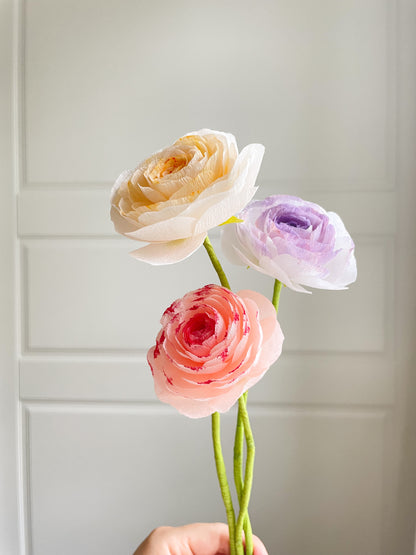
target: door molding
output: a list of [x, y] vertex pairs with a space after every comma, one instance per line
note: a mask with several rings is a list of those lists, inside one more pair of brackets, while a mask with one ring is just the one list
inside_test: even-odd
[[16, 237], [15, 188], [13, 182], [13, 63], [13, 1], [3, 0], [0, 4], [0, 71], [2, 78], [0, 82], [0, 117], [2, 132], [0, 136], [0, 183], [2, 194], [0, 206], [0, 219], [1, 223], [0, 244], [1, 259], [0, 270], [0, 305], [1, 309], [0, 330], [0, 502], [0, 553], [7, 555], [17, 555], [19, 551], [19, 512], [18, 459], [18, 387], [16, 349], [16, 310], [15, 247]]

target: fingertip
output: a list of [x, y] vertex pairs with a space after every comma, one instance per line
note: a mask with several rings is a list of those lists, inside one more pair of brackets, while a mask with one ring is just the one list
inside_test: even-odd
[[267, 549], [266, 548], [261, 540], [257, 536], [253, 536], [253, 544], [254, 550], [253, 555], [268, 555]]

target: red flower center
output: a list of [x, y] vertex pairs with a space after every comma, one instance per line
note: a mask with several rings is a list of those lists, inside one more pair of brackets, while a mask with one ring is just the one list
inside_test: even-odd
[[201, 313], [196, 315], [188, 321], [184, 328], [183, 333], [184, 338], [186, 342], [190, 345], [196, 344], [200, 345], [203, 343], [213, 335], [215, 331], [215, 321], [207, 315]]

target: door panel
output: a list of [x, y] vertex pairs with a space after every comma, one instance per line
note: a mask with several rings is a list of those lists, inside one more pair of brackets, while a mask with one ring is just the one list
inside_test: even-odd
[[[108, 215], [110, 187], [119, 173], [186, 132], [206, 126], [235, 133], [241, 147], [256, 140], [267, 145], [257, 197], [283, 192], [302, 196], [340, 213], [356, 242], [359, 271], [358, 282], [345, 292], [316, 291], [309, 296], [283, 290], [279, 318], [286, 337], [283, 356], [249, 395], [257, 448], [255, 483], [251, 510], [255, 532], [262, 537], [272, 555], [412, 555], [416, 499], [409, 486], [415, 479], [414, 450], [416, 388], [411, 388], [414, 350], [415, 206], [415, 4], [409, 0], [317, 0], [258, 1], [196, 2], [67, 0], [16, 0], [2, 3], [6, 31], [1, 35], [5, 101], [8, 107], [14, 85], [14, 120], [6, 109], [1, 139], [3, 197], [2, 213], [5, 224], [4, 305], [1, 340], [5, 344], [0, 405], [5, 413], [0, 430], [2, 477], [9, 513], [0, 504], [0, 537], [7, 555], [17, 554], [17, 498], [20, 490], [22, 555], [131, 553], [153, 526], [201, 520], [224, 520], [211, 452], [209, 419], [190, 421], [157, 401], [145, 356], [157, 333], [161, 311], [177, 297], [217, 278], [202, 250], [178, 265], [153, 269], [127, 255], [137, 244], [115, 235]], [[234, 289], [253, 288], [271, 296], [271, 279], [224, 263]], [[224, 446], [229, 460], [234, 412], [224, 417]], [[220, 256], [219, 231], [211, 233]], [[18, 220], [12, 206], [17, 191]], [[14, 359], [19, 358], [19, 377]]]

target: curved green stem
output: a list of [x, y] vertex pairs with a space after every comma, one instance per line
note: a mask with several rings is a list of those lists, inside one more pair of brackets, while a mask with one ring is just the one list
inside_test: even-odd
[[[241, 496], [243, 488], [243, 451], [244, 431], [244, 427], [242, 419], [241, 411], [239, 407], [238, 412], [236, 430], [235, 434], [234, 451], [234, 456], [233, 460], [234, 464], [234, 479], [237, 493], [239, 501], [240, 501]], [[243, 398], [247, 398], [247, 392], [243, 394]]]
[[230, 285], [223, 269], [217, 257], [213, 247], [207, 235], [205, 239], [203, 244], [206, 250], [216, 272], [219, 278], [221, 285], [226, 288], [231, 289]]
[[253, 476], [255, 449], [254, 439], [252, 432], [244, 398], [242, 396], [239, 400], [239, 409], [241, 412], [241, 419], [243, 423], [244, 430], [247, 447], [247, 454], [244, 484], [240, 502], [240, 510], [236, 525], [235, 533], [237, 553], [239, 553], [239, 549], [243, 554], [242, 532], [245, 519], [248, 517], [248, 506], [251, 492]]
[[214, 454], [217, 472], [220, 488], [226, 511], [229, 530], [230, 555], [237, 555], [235, 544], [235, 515], [230, 492], [221, 446], [220, 431], [220, 416], [218, 412], [212, 413], [212, 434], [214, 450]]
[[[246, 435], [247, 447], [247, 453], [249, 453], [249, 444], [245, 427], [245, 422], [248, 418], [246, 408], [247, 392], [239, 399], [239, 406], [234, 451], [234, 475], [238, 499], [240, 504], [240, 515], [242, 501], [246, 503], [244, 514], [240, 519], [241, 520], [237, 537], [236, 530], [235, 515], [233, 507], [222, 454], [219, 431], [220, 427], [220, 417], [218, 413], [212, 414], [212, 424], [214, 444], [214, 451], [217, 470], [222, 495], [226, 509], [230, 538], [230, 555], [244, 555], [244, 549], [242, 541], [242, 531], [244, 527], [246, 542], [246, 555], [253, 555], [252, 529], [248, 513], [248, 504], [251, 488], [254, 458], [254, 440], [250, 449], [250, 461], [247, 454], [246, 477], [243, 483], [243, 450], [244, 434]], [[231, 289], [230, 285], [207, 234], [204, 246], [222, 286]], [[247, 486], [247, 472], [249, 468], [252, 475]], [[240, 406], [244, 406], [246, 420]], [[251, 428], [249, 432], [252, 439]]]
[[[230, 555], [240, 555], [236, 552], [235, 539], [235, 514], [233, 506], [222, 452], [220, 434], [220, 416], [218, 412], [212, 413], [212, 433], [216, 468], [222, 496], [226, 511], [229, 530]], [[214, 249], [207, 235], [203, 243], [213, 266], [219, 278], [221, 285], [226, 288], [231, 289], [230, 285], [223, 269], [217, 257]]]
[[[241, 503], [244, 485], [243, 482], [243, 453], [244, 431], [244, 427], [241, 409], [239, 405], [237, 420], [237, 424], [235, 436], [234, 451], [234, 477], [237, 494], [240, 505]], [[246, 547], [246, 555], [252, 555], [253, 551], [252, 528], [248, 512], [247, 510], [243, 525], [245, 535]], [[248, 392], [245, 392], [242, 396], [245, 406], [247, 403], [247, 398]]]
[[275, 307], [276, 313], [278, 312], [280, 295], [282, 284], [279, 280], [275, 279], [274, 284], [273, 294], [272, 301], [273, 306]]

